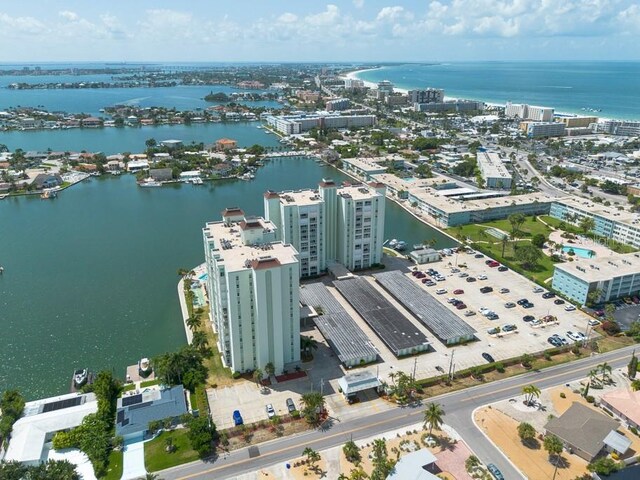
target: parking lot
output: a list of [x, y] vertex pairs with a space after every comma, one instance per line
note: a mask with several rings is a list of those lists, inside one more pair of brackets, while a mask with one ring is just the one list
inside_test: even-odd
[[[383, 342], [331, 283], [331, 278], [322, 278], [328, 289], [365, 334], [379, 355], [378, 363], [364, 367], [376, 371], [381, 380], [392, 384], [391, 373], [401, 371], [423, 378], [439, 375], [448, 370], [451, 363], [457, 371], [487, 362], [482, 353], [487, 353], [497, 361], [551, 348], [547, 340], [554, 333], [570, 341], [566, 336], [567, 331], [588, 333], [589, 316], [579, 310], [565, 311], [566, 304], [556, 305], [553, 298], [542, 298], [543, 292], [533, 293], [537, 285], [512, 271], [501, 271], [486, 264], [487, 258], [476, 258], [474, 254], [458, 253], [438, 262], [417, 267], [422, 272], [431, 268], [436, 270], [445, 278], [429, 287], [411, 274], [415, 266], [399, 258], [385, 259], [388, 269], [398, 270], [435, 298], [476, 330], [477, 341], [449, 347], [437, 340], [432, 333], [369, 275], [364, 276], [396, 309], [426, 335], [431, 345], [429, 353], [397, 359]], [[275, 384], [261, 390], [254, 382], [239, 382], [230, 387], [207, 391], [214, 422], [220, 429], [233, 426], [233, 411], [239, 409], [246, 424], [268, 419], [266, 404], [272, 404], [278, 416], [287, 413], [286, 399], [291, 398], [299, 409], [301, 395], [312, 390], [324, 392], [330, 415], [340, 420], [361, 415], [364, 407], [368, 411], [380, 411], [393, 408], [393, 405], [378, 398], [374, 392], [359, 393], [360, 403], [350, 405], [338, 391], [338, 379], [347, 373], [317, 329], [310, 323], [303, 327], [302, 335], [309, 335], [317, 340], [319, 347], [314, 353], [314, 360], [301, 365], [307, 377]], [[522, 318], [528, 315], [536, 319], [550, 315], [558, 318], [558, 324], [544, 324], [534, 327]], [[508, 325], [515, 325], [515, 330], [499, 335], [488, 334], [489, 330]], [[446, 300], [456, 298], [467, 304], [464, 309], [458, 310]], [[481, 308], [489, 309], [498, 316], [493, 321], [480, 313]], [[524, 299], [533, 304], [529, 309], [518, 303]], [[481, 293], [481, 287], [492, 287], [492, 292]], [[464, 316], [465, 311], [474, 311], [474, 316]], [[438, 289], [444, 289], [447, 293], [435, 294]], [[476, 282], [467, 282], [468, 277], [476, 278]], [[453, 294], [458, 289], [464, 293]], [[509, 302], [516, 305], [504, 306]]]

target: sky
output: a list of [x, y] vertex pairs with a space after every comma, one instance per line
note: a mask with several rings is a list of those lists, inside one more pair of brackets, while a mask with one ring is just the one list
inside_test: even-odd
[[85, 61], [283, 62], [287, 61], [352, 62], [505, 60], [640, 60], [640, 1], [632, 0], [348, 0], [327, 2], [315, 0], [116, 0], [106, 1], [0, 0], [0, 62]]

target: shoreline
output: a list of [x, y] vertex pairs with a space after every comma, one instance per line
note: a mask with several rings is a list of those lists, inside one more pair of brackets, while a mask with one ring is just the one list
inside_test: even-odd
[[[612, 117], [602, 117], [597, 114], [599, 112], [581, 112], [581, 113], [566, 111], [556, 111], [555, 115], [572, 117], [573, 116], [596, 116], [600, 122], [609, 121], [640, 121], [640, 119], [623, 119]], [[370, 68], [354, 70], [340, 77], [345, 78], [363, 80], [365, 87], [373, 89], [377, 89], [377, 83], [362, 79], [359, 75], [366, 72], [384, 69], [386, 67], [376, 67], [374, 68]], [[479, 99], [475, 99], [460, 97], [452, 97], [444, 95], [444, 101], [470, 100], [481, 101], [490, 107], [494, 107], [505, 108], [506, 103], [486, 101]], [[409, 89], [396, 87], [394, 85], [394, 91], [404, 94], [408, 93]], [[414, 87], [418, 89], [422, 87]]]

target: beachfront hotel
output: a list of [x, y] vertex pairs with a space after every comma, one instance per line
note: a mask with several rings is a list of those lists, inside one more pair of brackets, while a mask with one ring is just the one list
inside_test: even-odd
[[245, 216], [243, 211], [237, 208], [229, 208], [222, 212], [222, 221], [207, 223], [203, 230], [203, 238], [208, 276], [207, 287], [210, 300], [212, 322], [218, 336], [218, 347], [225, 365], [237, 372], [251, 371], [259, 368], [263, 370], [270, 361], [275, 367], [275, 372], [282, 372], [287, 366], [296, 365], [300, 362], [299, 282], [300, 274], [298, 253], [294, 247], [276, 239], [276, 225], [262, 218]]
[[505, 116], [509, 118], [518, 118], [524, 120], [529, 120], [537, 122], [552, 122], [554, 115], [554, 109], [550, 107], [533, 106], [525, 104], [513, 104], [509, 101], [505, 107]]
[[507, 190], [511, 188], [512, 180], [511, 174], [507, 169], [498, 153], [494, 152], [478, 151], [477, 156], [477, 163], [480, 174], [484, 180], [486, 188], [493, 189], [505, 189]]
[[385, 187], [381, 184], [339, 186], [328, 179], [320, 183], [318, 190], [306, 190], [277, 192], [269, 191], [264, 195], [265, 218], [276, 226], [276, 239], [292, 246], [298, 251], [300, 262], [300, 276], [305, 277], [324, 273], [332, 262], [337, 262], [352, 270], [364, 269], [381, 262], [384, 231], [385, 197]]
[[559, 292], [574, 301], [586, 304], [590, 293], [600, 290], [601, 294], [594, 302], [599, 303], [606, 302], [640, 293], [640, 253], [630, 253], [622, 255], [584, 259], [580, 259], [576, 261], [557, 264], [555, 266], [552, 285], [553, 289]]

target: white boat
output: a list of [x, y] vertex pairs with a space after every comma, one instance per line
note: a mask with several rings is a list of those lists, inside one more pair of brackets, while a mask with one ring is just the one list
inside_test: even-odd
[[85, 369], [79, 369], [74, 371], [73, 378], [73, 384], [75, 388], [79, 388], [83, 386], [87, 382], [88, 378], [88, 371], [85, 367]]
[[162, 186], [162, 183], [157, 181], [150, 177], [146, 178], [137, 184], [141, 187], [158, 187]]
[[204, 182], [203, 181], [200, 177], [196, 177], [192, 179], [191, 183], [194, 185], [203, 185]]
[[406, 249], [406, 242], [402, 241], [398, 241], [394, 248], [397, 251], [402, 251]]
[[0, 195], [0, 200], [7, 198], [10, 195], [8, 194], [4, 194]]
[[142, 358], [138, 363], [140, 375], [144, 377], [148, 376], [152, 371], [152, 368], [150, 362], [148, 358]]
[[44, 189], [41, 194], [40, 197], [42, 199], [52, 199], [57, 197], [57, 190], [55, 189]]
[[388, 246], [390, 248], [395, 248], [397, 246], [398, 242], [398, 240], [396, 239], [391, 239], [393, 240], [389, 241]]

